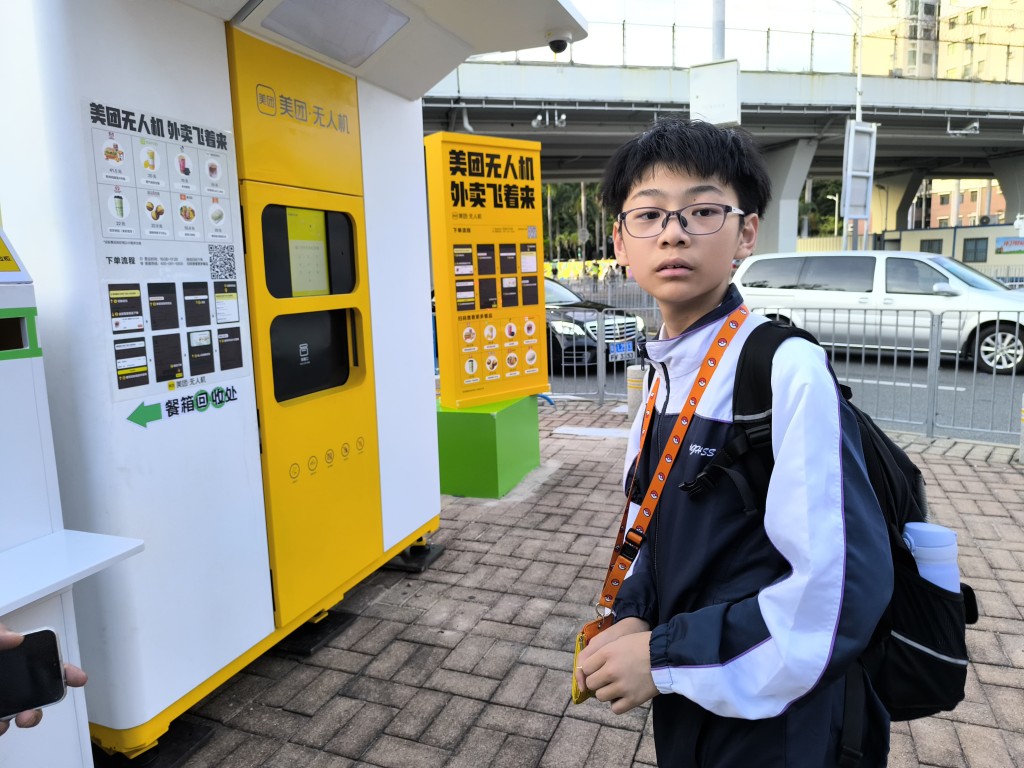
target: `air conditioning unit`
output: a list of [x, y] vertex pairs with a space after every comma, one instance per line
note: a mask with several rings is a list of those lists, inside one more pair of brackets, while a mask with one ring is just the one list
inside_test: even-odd
[[987, 215], [980, 216], [979, 223], [981, 225], [989, 225], [991, 222], [991, 217]]
[[903, 68], [895, 68], [890, 71], [890, 76], [895, 77], [903, 77]]

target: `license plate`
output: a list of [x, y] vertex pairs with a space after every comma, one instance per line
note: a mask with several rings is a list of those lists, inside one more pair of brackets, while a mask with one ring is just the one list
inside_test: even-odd
[[624, 342], [614, 342], [608, 344], [608, 358], [609, 362], [625, 361], [630, 360], [636, 357], [636, 353], [634, 348], [634, 344], [631, 340]]

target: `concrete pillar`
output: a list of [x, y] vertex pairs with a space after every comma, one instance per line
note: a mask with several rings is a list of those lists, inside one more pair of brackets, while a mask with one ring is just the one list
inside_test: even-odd
[[760, 224], [756, 253], [796, 250], [798, 229], [799, 201], [810, 166], [818, 144], [818, 140], [800, 139], [774, 151], [764, 153], [773, 186], [773, 199], [765, 218]]
[[924, 176], [923, 171], [912, 171], [876, 181], [876, 187], [880, 187], [872, 197], [872, 206], [871, 221], [878, 224], [871, 229], [878, 232], [905, 228], [909, 212]]
[[989, 163], [999, 183], [1006, 202], [1005, 220], [1009, 223], [1013, 221], [1017, 214], [1024, 214], [1024, 157], [1015, 157], [1011, 158], [990, 158]]

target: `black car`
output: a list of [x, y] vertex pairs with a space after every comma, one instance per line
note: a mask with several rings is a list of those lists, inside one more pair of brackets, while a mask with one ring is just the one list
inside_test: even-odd
[[646, 337], [646, 328], [643, 318], [626, 310], [618, 310], [606, 304], [585, 299], [554, 279], [545, 278], [545, 297], [547, 320], [549, 365], [553, 371], [579, 366], [593, 366], [597, 364], [599, 319], [604, 318], [604, 339], [607, 351], [606, 362], [630, 362], [637, 356], [637, 341]]

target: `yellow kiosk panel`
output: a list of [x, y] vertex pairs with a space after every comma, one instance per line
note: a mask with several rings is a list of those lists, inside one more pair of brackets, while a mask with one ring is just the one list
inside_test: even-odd
[[361, 196], [363, 191], [361, 162], [351, 160], [360, 157], [360, 145], [356, 82], [353, 78], [253, 37], [229, 25], [227, 35], [232, 75], [232, 91], [237, 138], [239, 178]]
[[362, 201], [355, 197], [242, 181], [240, 198], [245, 211], [246, 261], [255, 366], [276, 625], [283, 627], [382, 558], [383, 544], [377, 436]]

